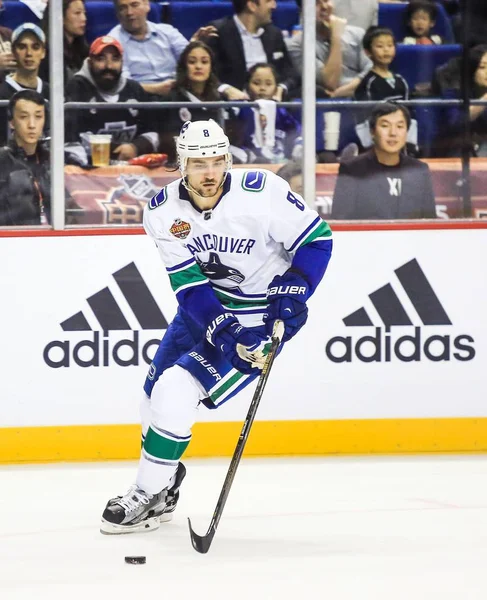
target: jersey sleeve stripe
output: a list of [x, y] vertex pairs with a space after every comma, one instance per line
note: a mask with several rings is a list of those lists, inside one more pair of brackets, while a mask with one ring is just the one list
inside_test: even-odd
[[208, 279], [201, 271], [197, 264], [192, 264], [191, 266], [169, 274], [171, 286], [174, 292], [177, 293], [188, 287], [192, 287], [195, 285], [199, 285], [208, 283]]
[[309, 233], [313, 230], [319, 225], [322, 220], [318, 215], [314, 220], [298, 237], [290, 247], [291, 248], [285, 249], [289, 252], [293, 251]]
[[196, 263], [195, 259], [193, 257], [189, 259], [172, 267], [167, 267], [166, 270], [168, 273], [172, 273], [186, 268], [187, 267]]
[[317, 228], [308, 235], [298, 246], [301, 247], [312, 242], [323, 240], [322, 241], [330, 240], [332, 236], [332, 232], [328, 224], [324, 221], [322, 221]]

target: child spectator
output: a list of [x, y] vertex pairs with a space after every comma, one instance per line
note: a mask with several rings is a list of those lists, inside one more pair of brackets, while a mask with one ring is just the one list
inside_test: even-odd
[[433, 2], [426, 0], [413, 0], [407, 6], [404, 13], [408, 35], [404, 39], [401, 43], [411, 45], [441, 45], [443, 42], [442, 38], [438, 35], [430, 33], [435, 24], [437, 15], [437, 7]]
[[242, 135], [244, 143], [238, 144], [248, 152], [247, 163], [276, 163], [285, 162], [288, 158], [299, 159], [302, 154], [302, 148], [301, 127], [296, 118], [283, 108], [278, 108], [272, 99], [275, 95], [278, 83], [278, 77], [274, 66], [267, 63], [257, 63], [248, 71], [246, 89], [250, 100], [258, 102], [259, 108], [244, 107], [239, 110], [238, 117], [243, 127]]
[[390, 66], [396, 55], [396, 42], [393, 33], [390, 29], [372, 26], [368, 29], [363, 38], [363, 45], [365, 53], [372, 61], [373, 65], [371, 70], [366, 74], [357, 88], [354, 95], [356, 100], [407, 100], [409, 96], [409, 87], [406, 81], [401, 75], [390, 70]]
[[[393, 33], [390, 29], [379, 27], [370, 27], [365, 34], [363, 40], [364, 53], [372, 60], [373, 67], [365, 76], [356, 90], [354, 96], [355, 100], [376, 101], [393, 101], [409, 99], [409, 87], [407, 81], [401, 75], [390, 70], [390, 66], [396, 54], [396, 43]], [[368, 110], [362, 110], [355, 113], [359, 122], [356, 128], [356, 132], [364, 148], [369, 148], [372, 144], [369, 125], [367, 121]], [[409, 145], [417, 146], [417, 122], [413, 119], [408, 134], [408, 152], [416, 150]]]

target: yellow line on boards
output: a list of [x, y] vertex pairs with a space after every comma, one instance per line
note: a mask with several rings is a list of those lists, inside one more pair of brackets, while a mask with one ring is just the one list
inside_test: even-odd
[[[258, 421], [254, 423], [246, 448], [246, 456], [349, 454], [377, 454], [431, 452], [487, 452], [487, 418], [439, 418], [435, 419], [395, 419], [312, 421]], [[134, 459], [138, 457], [140, 449], [140, 425], [85, 425], [81, 426], [63, 426], [8, 428], [0, 428], [0, 463]], [[232, 456], [242, 424], [238, 422], [197, 423], [193, 429], [193, 438], [185, 457]]]

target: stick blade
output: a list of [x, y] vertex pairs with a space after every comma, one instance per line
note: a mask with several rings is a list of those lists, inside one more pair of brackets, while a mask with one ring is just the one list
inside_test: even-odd
[[191, 541], [194, 549], [198, 552], [202, 554], [206, 554], [210, 547], [216, 530], [209, 531], [206, 535], [202, 536], [196, 534], [192, 528], [191, 521], [188, 517], [188, 522], [190, 533]]

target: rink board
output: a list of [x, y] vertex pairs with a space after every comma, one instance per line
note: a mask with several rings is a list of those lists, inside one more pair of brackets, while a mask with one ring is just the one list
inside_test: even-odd
[[[484, 369], [487, 344], [487, 281], [484, 262], [487, 251], [487, 229], [446, 230], [336, 231], [334, 255], [325, 279], [311, 300], [308, 326], [283, 350], [270, 379], [249, 444], [250, 454], [302, 454], [372, 452], [487, 451], [487, 410]], [[153, 243], [144, 235], [77, 235], [30, 237], [0, 237], [3, 259], [0, 264], [2, 341], [0, 348], [0, 461], [71, 460], [136, 457], [138, 449], [138, 402], [149, 359], [177, 306], [163, 267]], [[216, 411], [201, 409], [189, 452], [194, 456], [229, 455], [232, 451], [253, 390], [248, 390]]]

